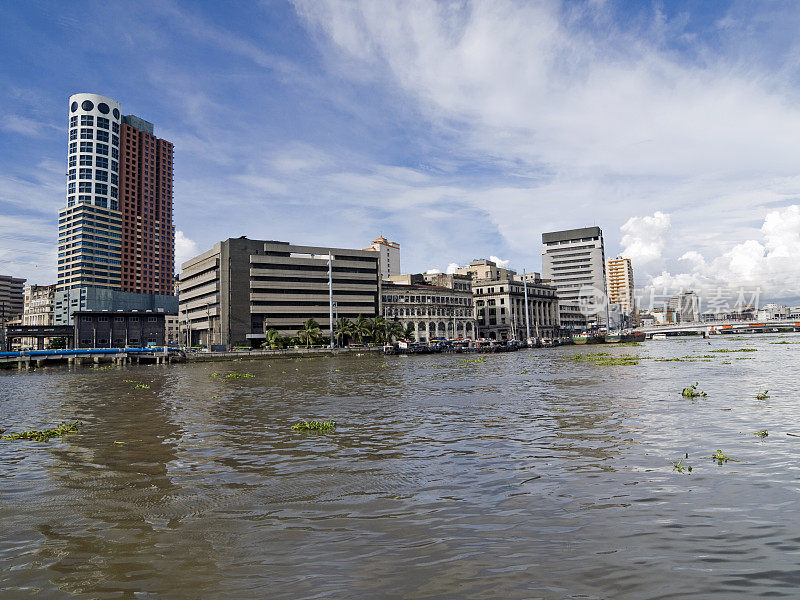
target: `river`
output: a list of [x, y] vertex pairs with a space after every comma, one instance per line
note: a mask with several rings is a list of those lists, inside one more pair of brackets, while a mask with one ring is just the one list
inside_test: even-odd
[[[589, 346], [531, 350], [496, 355], [348, 356], [109, 368], [46, 368], [30, 372], [0, 371], [0, 426], [16, 431], [80, 419], [80, 432], [46, 442], [0, 440], [0, 598], [169, 599], [222, 598], [571, 598], [596, 599], [797, 597], [800, 592], [800, 433], [799, 334], [648, 341], [640, 347]], [[334, 433], [300, 433], [290, 429], [299, 419], [335, 419]], [[639, 364], [601, 364], [609, 356], [586, 357], [586, 353], [639, 356]], [[680, 390], [696, 382], [707, 397], [684, 399]], [[732, 460], [720, 463], [710, 457], [719, 449]]]

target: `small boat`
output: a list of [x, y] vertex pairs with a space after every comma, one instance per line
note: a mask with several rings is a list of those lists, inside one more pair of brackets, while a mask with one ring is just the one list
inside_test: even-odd
[[607, 333], [603, 337], [605, 343], [618, 343], [623, 341], [623, 334], [618, 331], [617, 332]]
[[644, 332], [634, 332], [633, 335], [633, 341], [636, 342], [642, 342], [646, 340], [646, 333]]
[[579, 334], [574, 334], [572, 337], [574, 343], [579, 345], [588, 344], [595, 344], [603, 342], [603, 337], [596, 333], [587, 332], [583, 332]]
[[667, 337], [665, 333], [655, 333], [651, 336], [653, 340], [666, 340]]

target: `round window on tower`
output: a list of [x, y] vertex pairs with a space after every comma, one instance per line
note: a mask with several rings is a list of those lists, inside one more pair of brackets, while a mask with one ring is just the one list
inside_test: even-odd
[[115, 119], [119, 119], [120, 117], [120, 113], [118, 109], [114, 107], [113, 111], [113, 115]]
[[109, 106], [105, 103], [99, 103], [97, 109], [103, 114], [108, 114], [110, 110]]
[[93, 110], [94, 106], [94, 105], [91, 101], [87, 100], [86, 100], [81, 104], [81, 108], [85, 111], [89, 111]]
[[71, 112], [75, 112], [78, 108], [78, 103], [76, 102], [72, 102], [71, 107]]

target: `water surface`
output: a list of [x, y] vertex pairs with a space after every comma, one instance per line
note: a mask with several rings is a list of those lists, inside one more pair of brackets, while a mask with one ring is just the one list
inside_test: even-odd
[[[656, 341], [629, 348], [590, 346], [533, 350], [497, 355], [351, 356], [96, 369], [45, 368], [31, 373], [0, 372], [0, 426], [13, 430], [53, 426], [63, 420], [81, 419], [81, 432], [49, 443], [0, 441], [0, 598], [125, 598], [678, 598], [797, 597], [800, 583], [800, 436], [797, 377], [800, 335], [772, 335], [707, 340]], [[570, 358], [591, 352], [648, 356], [635, 366], [606, 366]], [[327, 435], [294, 433], [290, 425], [303, 418], [336, 419], [337, 431]], [[696, 380], [709, 397], [687, 401], [679, 391]], [[741, 462], [716, 463], [709, 458], [718, 449]], [[678, 473], [672, 464], [681, 459], [693, 472]], [[225, 379], [232, 372], [254, 374], [253, 378]], [[755, 352], [709, 352], [755, 348]], [[769, 400], [754, 397], [769, 388]]]

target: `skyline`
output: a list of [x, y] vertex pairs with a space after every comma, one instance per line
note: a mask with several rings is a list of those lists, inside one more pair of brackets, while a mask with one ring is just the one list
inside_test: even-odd
[[381, 3], [271, 3], [231, 10], [173, 2], [147, 2], [134, 14], [89, 1], [78, 18], [55, 2], [13, 5], [1, 9], [10, 33], [0, 43], [5, 56], [15, 57], [0, 69], [0, 150], [0, 271], [40, 284], [55, 283], [57, 213], [65, 198], [67, 99], [74, 92], [98, 93], [118, 100], [128, 111], [156, 124], [156, 135], [175, 142], [176, 264], [222, 240], [237, 236], [354, 248], [364, 247], [380, 234], [401, 244], [403, 271], [418, 272], [487, 257], [509, 262], [509, 268], [541, 271], [542, 232], [598, 225], [603, 229], [608, 259], [621, 254], [632, 259], [637, 287], [725, 282], [761, 283], [773, 299], [800, 297], [800, 268], [792, 258], [800, 251], [800, 180], [795, 146], [800, 128], [792, 33], [800, 19], [800, 11], [789, 2], [758, 6], [732, 2], [723, 12], [703, 3], [671, 3], [666, 7], [620, 2], [416, 5]]

